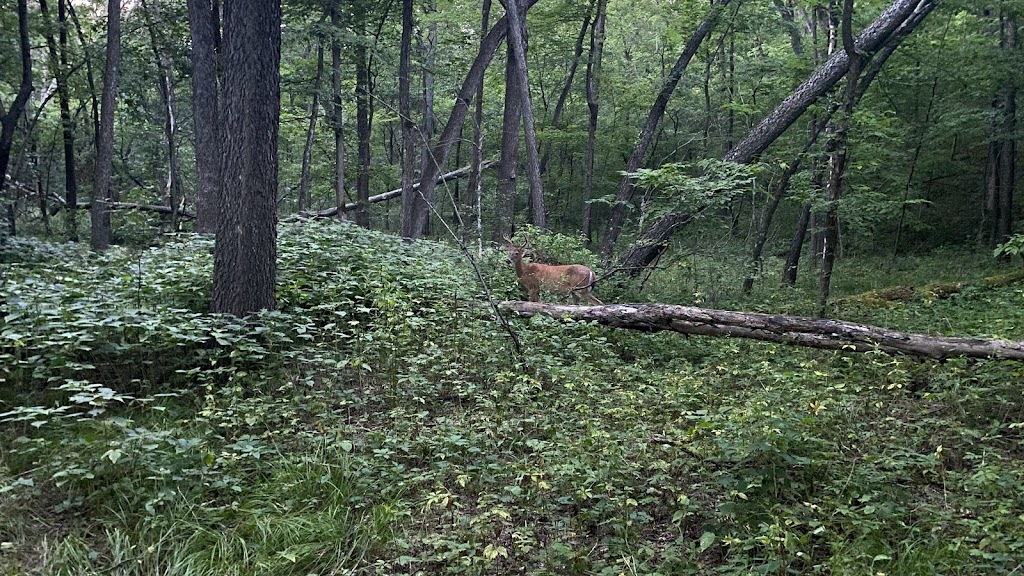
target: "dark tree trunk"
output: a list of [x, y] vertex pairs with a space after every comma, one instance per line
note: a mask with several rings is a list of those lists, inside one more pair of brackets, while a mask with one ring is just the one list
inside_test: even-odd
[[517, 82], [521, 104], [522, 121], [524, 129], [527, 160], [527, 172], [530, 185], [530, 194], [533, 225], [542, 230], [546, 228], [546, 218], [538, 152], [538, 147], [532, 102], [529, 85], [526, 55], [527, 46], [526, 35], [526, 3], [520, 0], [508, 0], [515, 8], [507, 11], [509, 19], [508, 30], [508, 39], [510, 46], [510, 56], [517, 61], [513, 71], [518, 75]]
[[429, 163], [433, 162], [427, 145], [433, 137], [436, 123], [434, 109], [435, 84], [434, 73], [436, 65], [436, 49], [437, 39], [436, 22], [429, 22], [426, 42], [422, 42], [423, 54], [422, 86], [423, 90], [423, 118], [420, 136], [424, 144], [422, 152], [421, 164], [421, 173], [425, 172]]
[[[22, 114], [33, 90], [32, 79], [32, 67], [27, 10], [27, 0], [18, 0], [17, 8], [19, 27], [19, 42], [21, 66], [21, 79], [18, 91], [6, 112], [0, 102], [0, 200], [4, 197], [7, 184], [6, 174], [10, 161], [10, 156], [15, 131], [19, 118]], [[13, 201], [7, 205], [9, 229], [10, 234], [15, 235]]]
[[411, 84], [411, 46], [413, 23], [413, 0], [403, 0], [402, 25], [398, 78], [399, 86], [399, 119], [401, 123], [402, 140], [401, 171], [402, 198], [400, 228], [404, 236], [410, 228], [413, 220], [413, 211], [416, 192], [413, 187], [415, 146], [414, 133], [415, 124], [412, 119], [410, 98]]
[[513, 234], [517, 178], [519, 159], [519, 128], [522, 108], [521, 91], [518, 85], [519, 77], [515, 69], [518, 64], [508, 47], [507, 52], [505, 78], [505, 91], [497, 203], [497, 215], [493, 241], [500, 244], [505, 238], [511, 238]]
[[736, 337], [824, 349], [863, 352], [883, 351], [892, 354], [907, 354], [938, 359], [958, 357], [993, 358], [1024, 360], [1024, 342], [935, 336], [899, 332], [882, 327], [838, 321], [782, 315], [738, 312], [661, 304], [631, 304], [596, 306], [568, 306], [516, 301], [502, 303], [501, 307], [523, 317], [539, 315], [597, 323], [618, 328], [641, 330], [646, 332], [669, 331], [692, 335]]
[[361, 41], [355, 48], [356, 88], [355, 92], [357, 111], [357, 149], [358, 161], [356, 191], [356, 206], [353, 222], [365, 228], [369, 228], [369, 215], [367, 199], [369, 198], [369, 177], [371, 156], [370, 141], [372, 134], [372, 107], [370, 97], [370, 60], [368, 56], [368, 47]]
[[76, 210], [77, 206], [77, 182], [74, 143], [74, 123], [71, 115], [67, 83], [68, 67], [67, 44], [67, 20], [65, 0], [58, 0], [58, 22], [59, 46], [51, 26], [47, 0], [40, 0], [40, 12], [46, 23], [46, 41], [50, 59], [50, 68], [56, 82], [62, 130], [64, 169], [65, 204], [68, 208], [68, 235], [70, 240], [77, 240]]
[[[86, 75], [90, 98], [93, 124], [93, 139], [94, 147], [98, 150], [99, 145], [98, 141], [100, 129], [100, 121], [99, 102], [91, 58], [85, 58]], [[87, 50], [87, 45], [84, 33], [80, 22], [77, 17], [72, 3], [67, 1], [66, 6], [68, 14], [75, 27], [78, 40], [82, 50]]]
[[193, 98], [192, 102], [195, 136], [196, 178], [196, 231], [200, 233], [215, 233], [218, 227], [220, 204], [219, 200], [221, 159], [218, 75], [217, 70], [217, 35], [218, 23], [215, 7], [210, 0], [187, 0], [192, 47], [191, 53]]
[[303, 212], [309, 210], [311, 205], [311, 174], [312, 152], [320, 104], [320, 94], [324, 65], [324, 53], [323, 38], [317, 38], [317, 68], [313, 86], [313, 91], [309, 108], [309, 121], [303, 153], [303, 162], [301, 170], [298, 204], [298, 211]]
[[592, 206], [590, 201], [594, 194], [594, 170], [596, 155], [596, 141], [599, 111], [599, 95], [601, 68], [605, 35], [605, 23], [607, 0], [597, 0], [596, 11], [592, 25], [590, 51], [588, 59], [586, 85], [586, 96], [589, 114], [588, 129], [588, 140], [586, 154], [584, 162], [584, 183], [581, 225], [588, 247], [592, 242]]
[[[420, 194], [416, 196], [417, 204], [413, 211], [415, 219], [409, 233], [402, 235], [415, 239], [421, 237], [426, 225], [428, 214], [427, 208], [432, 200], [437, 178], [440, 173], [440, 168], [446, 161], [451, 148], [459, 134], [473, 96], [482, 82], [484, 73], [507, 32], [507, 19], [503, 16], [483, 39], [476, 57], [456, 97], [455, 104], [447, 122], [436, 143], [431, 150], [432, 159], [420, 177]], [[528, 0], [529, 7], [539, 0]]]
[[[655, 133], [666, 110], [669, 100], [682, 77], [688, 65], [705, 38], [710, 32], [718, 17], [731, 0], [716, 0], [709, 12], [690, 38], [665, 81], [648, 115], [632, 153], [627, 163], [626, 172], [631, 173], [640, 168], [646, 157]], [[628, 205], [633, 196], [634, 190], [632, 179], [625, 175], [621, 182], [602, 243], [601, 253], [606, 260], [610, 259], [622, 227]]]
[[223, 118], [224, 148], [222, 200], [223, 204], [215, 248], [213, 289], [211, 311], [241, 316], [264, 309], [273, 309], [276, 268], [276, 196], [278, 176], [277, 150], [280, 106], [279, 75], [281, 32], [281, 10], [279, 0], [226, 0], [224, 7], [224, 95]]
[[799, 262], [802, 252], [802, 250], [810, 220], [812, 208], [812, 202], [807, 202], [802, 210], [791, 242], [783, 272], [783, 282], [791, 286], [795, 286], [797, 279]]
[[335, 204], [338, 209], [337, 214], [339, 218], [345, 218], [345, 145], [343, 135], [343, 111], [341, 91], [341, 49], [339, 35], [341, 31], [341, 25], [339, 9], [339, 0], [329, 0], [330, 4], [331, 28], [332, 33], [331, 40], [331, 70], [332, 92], [331, 120], [335, 143]]
[[854, 0], [845, 0], [842, 18], [842, 33], [843, 47], [849, 62], [846, 87], [843, 94], [842, 107], [836, 123], [836, 128], [827, 147], [829, 153], [830, 175], [827, 188], [823, 252], [816, 312], [819, 317], [825, 317], [830, 289], [831, 278], [838, 248], [839, 232], [838, 205], [842, 192], [842, 185], [848, 154], [848, 138], [854, 105], [857, 99], [857, 84], [862, 68], [862, 57], [856, 50], [852, 33], [852, 16]]
[[106, 63], [103, 80], [103, 87], [100, 116], [100, 130], [97, 138], [98, 148], [96, 162], [95, 177], [91, 200], [91, 248], [96, 251], [105, 251], [110, 245], [110, 216], [106, 204], [111, 198], [114, 117], [120, 62], [120, 0], [108, 0]]

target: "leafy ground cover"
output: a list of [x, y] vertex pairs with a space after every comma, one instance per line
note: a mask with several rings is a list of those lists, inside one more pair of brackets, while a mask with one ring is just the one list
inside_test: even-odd
[[[0, 574], [869, 574], [1012, 574], [1024, 571], [1024, 365], [1000, 360], [934, 362], [888, 355], [816, 351], [749, 341], [616, 331], [540, 318], [511, 322], [525, 352], [517, 356], [508, 333], [491, 318], [474, 273], [449, 247], [425, 242], [411, 244], [337, 223], [284, 226], [280, 233], [279, 311], [244, 320], [206, 314], [211, 262], [210, 241], [191, 237], [143, 250], [116, 250], [100, 258], [75, 246], [16, 239], [4, 246], [0, 354]], [[911, 331], [1024, 339], [1024, 287], [966, 289], [950, 298], [842, 310], [843, 317]], [[761, 288], [748, 298], [687, 274], [713, 265], [696, 259], [664, 269], [641, 293], [601, 294], [606, 301], [635, 296], [690, 305], [715, 293], [716, 303], [800, 312], [814, 297], [803, 289]], [[959, 266], [909, 259], [887, 274], [874, 261], [850, 259], [838, 274], [845, 294], [929, 276], [928, 280], [970, 280], [991, 270], [958, 253]], [[513, 274], [496, 251], [479, 266], [496, 297], [519, 297]]]

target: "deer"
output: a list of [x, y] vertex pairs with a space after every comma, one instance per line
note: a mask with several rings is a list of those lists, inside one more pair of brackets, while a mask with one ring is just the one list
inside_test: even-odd
[[509, 262], [513, 264], [520, 283], [525, 287], [528, 293], [529, 301], [538, 302], [541, 288], [558, 293], [568, 293], [572, 296], [574, 304], [579, 305], [581, 297], [590, 305], [603, 305], [601, 301], [594, 297], [591, 291], [596, 279], [595, 273], [586, 265], [547, 265], [523, 262], [523, 257], [529, 246], [529, 238], [521, 245], [517, 245], [507, 236], [505, 240]]

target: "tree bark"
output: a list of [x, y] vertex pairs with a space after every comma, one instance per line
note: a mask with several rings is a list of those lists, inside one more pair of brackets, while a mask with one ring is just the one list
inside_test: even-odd
[[434, 71], [436, 63], [436, 47], [437, 39], [436, 22], [431, 21], [428, 25], [427, 41], [422, 43], [422, 38], [418, 36], [423, 52], [422, 86], [423, 92], [423, 117], [419, 136], [423, 143], [420, 174], [426, 173], [428, 165], [435, 161], [430, 153], [429, 143], [433, 137], [436, 127], [436, 122], [434, 106], [435, 85]]
[[513, 235], [517, 179], [519, 160], [519, 127], [522, 116], [522, 92], [518, 85], [519, 77], [515, 69], [519, 64], [511, 52], [511, 46], [507, 46], [505, 78], [505, 97], [504, 101], [498, 189], [496, 223], [493, 235], [493, 242], [499, 243]]
[[[353, 221], [360, 226], [369, 229], [369, 216], [367, 200], [369, 196], [369, 181], [371, 154], [370, 141], [372, 134], [372, 110], [370, 78], [371, 74], [371, 63], [367, 41], [360, 41], [354, 46], [356, 86], [355, 84], [357, 147], [356, 205]], [[365, 2], [355, 2], [355, 23], [361, 30], [362, 36], [367, 39], [366, 22], [368, 17]]]
[[112, 177], [114, 116], [117, 99], [117, 87], [120, 65], [120, 0], [108, 0], [106, 61], [103, 82], [100, 116], [100, 129], [97, 139], [98, 144], [94, 185], [91, 198], [91, 248], [96, 251], [104, 251], [109, 247], [111, 230], [109, 213], [105, 205], [111, 198], [110, 190]]
[[210, 0], [188, 0], [187, 4], [192, 47], [191, 52], [192, 74], [191, 84], [193, 92], [192, 103], [195, 138], [196, 178], [196, 231], [200, 233], [214, 233], [218, 226], [221, 159], [219, 101], [216, 40], [218, 25], [215, 9]]
[[588, 122], [588, 139], [584, 162], [584, 183], [581, 225], [588, 247], [592, 242], [592, 205], [590, 201], [594, 194], [594, 170], [597, 146], [596, 142], [599, 113], [599, 103], [600, 81], [605, 35], [605, 24], [607, 0], [597, 0], [596, 10], [592, 24], [590, 45], [586, 75], [586, 97], [589, 115]]
[[324, 65], [324, 55], [323, 38], [317, 38], [317, 68], [313, 86], [313, 91], [309, 111], [309, 121], [303, 153], [303, 162], [301, 170], [298, 204], [298, 211], [303, 212], [309, 210], [311, 205], [311, 174], [312, 152], [320, 104], [320, 94]]
[[345, 193], [345, 145], [343, 135], [343, 111], [341, 91], [341, 58], [339, 33], [341, 33], [340, 25], [339, 0], [329, 0], [330, 4], [331, 30], [331, 55], [332, 59], [331, 68], [332, 96], [331, 119], [335, 142], [335, 206], [339, 209], [337, 213], [338, 217], [344, 219]]
[[279, 0], [226, 0], [224, 7], [224, 95], [223, 118], [224, 147], [222, 207], [214, 253], [214, 275], [211, 311], [241, 316], [265, 309], [273, 309], [276, 271], [276, 196], [278, 180], [278, 160], [277, 151], [280, 109], [279, 74], [281, 35], [281, 9]]
[[[70, 110], [69, 95], [67, 87], [68, 66], [67, 49], [67, 20], [65, 0], [58, 0], [58, 22], [59, 45], [54, 35], [51, 25], [47, 0], [39, 0], [40, 12], [46, 23], [46, 41], [49, 54], [51, 74], [55, 77], [61, 122], [63, 146], [65, 202], [72, 207], [77, 206], [77, 182], [74, 143], [74, 124]], [[71, 241], [77, 240], [77, 228], [74, 216], [77, 211], [73, 210], [69, 213], [68, 236]]]
[[595, 322], [607, 326], [652, 332], [671, 331], [689, 335], [721, 336], [744, 338], [824, 349], [868, 352], [879, 350], [891, 354], [905, 354], [940, 359], [957, 357], [996, 358], [1024, 361], [1024, 342], [935, 336], [900, 332], [882, 327], [841, 321], [799, 317], [779, 314], [746, 313], [661, 304], [632, 304], [593, 306], [552, 305], [533, 302], [502, 302], [501, 307], [523, 317], [542, 315], [578, 321]]
[[[10, 161], [10, 155], [15, 131], [19, 118], [22, 114], [34, 88], [32, 82], [32, 65], [27, 12], [27, 0], [18, 0], [17, 5], [19, 28], [19, 42], [21, 66], [21, 79], [18, 91], [9, 108], [5, 111], [0, 102], [0, 197], [2, 199], [7, 186], [7, 171]], [[13, 206], [8, 204], [9, 222], [13, 224]]]
[[[472, 136], [471, 171], [467, 185], [467, 189], [472, 207], [475, 224], [475, 236], [477, 243], [478, 253], [482, 253], [483, 245], [482, 180], [483, 146], [483, 132], [482, 128], [483, 112], [484, 84], [482, 79], [477, 88], [474, 105]], [[480, 34], [483, 38], [488, 31], [491, 0], [484, 0], [481, 13], [481, 23]]]
[[527, 172], [530, 185], [530, 194], [533, 225], [542, 230], [546, 229], [546, 218], [538, 152], [538, 146], [526, 58], [527, 43], [526, 38], [526, 4], [518, 0], [506, 0], [512, 9], [507, 10], [509, 34], [510, 55], [515, 58], [516, 64], [514, 70], [517, 75], [517, 83], [520, 93], [522, 122], [524, 129], [527, 160]]
[[[502, 17], [481, 41], [478, 53], [458, 93], [450, 116], [436, 143], [431, 149], [432, 160], [420, 177], [420, 193], [416, 195], [416, 205], [414, 209], [414, 221], [408, 231], [403, 231], [402, 235], [414, 239], [421, 237], [425, 228], [428, 215], [428, 208], [433, 198], [433, 193], [440, 170], [447, 160], [450, 150], [459, 134], [473, 96], [483, 79], [484, 73], [507, 32], [507, 17]], [[528, 7], [534, 5], [539, 0], [527, 0]]]
[[[636, 145], [628, 161], [625, 172], [632, 173], [641, 167], [652, 143], [654, 135], [667, 108], [668, 103], [686, 69], [702, 42], [710, 32], [718, 17], [731, 0], [717, 0], [690, 38], [665, 81], [648, 115]], [[624, 176], [620, 183], [619, 189], [611, 213], [602, 244], [601, 254], [606, 261], [610, 259], [622, 227], [628, 205], [634, 194], [633, 180], [628, 176]]]
[[413, 28], [413, 0], [403, 0], [402, 25], [398, 76], [399, 94], [399, 120], [401, 124], [402, 143], [401, 196], [402, 200], [400, 222], [400, 229], [403, 233], [411, 227], [413, 220], [413, 211], [416, 191], [413, 185], [414, 175], [414, 160], [415, 148], [414, 131], [415, 125], [411, 116], [410, 94], [411, 90], [411, 48]]

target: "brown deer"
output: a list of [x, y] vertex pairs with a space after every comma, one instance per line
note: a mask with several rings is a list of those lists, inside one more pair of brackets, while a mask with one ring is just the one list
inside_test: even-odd
[[554, 292], [571, 294], [574, 304], [579, 304], [581, 297], [588, 303], [596, 306], [603, 303], [590, 293], [597, 277], [591, 269], [583, 265], [547, 265], [523, 262], [523, 256], [529, 245], [529, 239], [522, 245], [516, 245], [509, 238], [505, 238], [506, 247], [509, 261], [515, 266], [515, 270], [520, 282], [526, 288], [530, 302], [539, 302], [539, 293], [542, 288]]

